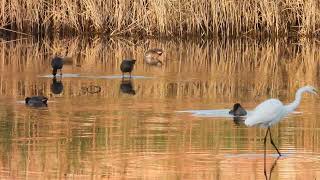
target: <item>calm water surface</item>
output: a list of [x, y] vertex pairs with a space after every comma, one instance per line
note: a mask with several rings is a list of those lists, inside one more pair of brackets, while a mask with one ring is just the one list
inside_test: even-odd
[[[268, 41], [239, 40], [235, 41], [181, 41], [147, 40], [141, 41], [122, 39], [111, 40], [91, 39], [58, 39], [51, 41], [22, 40], [13, 42], [1, 42], [0, 49], [0, 174], [2, 179], [156, 179], [265, 179], [264, 168], [269, 179], [320, 179], [320, 114], [319, 97], [305, 95], [298, 110], [300, 113], [291, 115], [272, 128], [272, 134], [275, 142], [284, 156], [277, 160], [277, 154], [269, 142], [267, 146], [267, 155], [265, 160], [263, 141], [265, 129], [254, 127], [249, 128], [226, 117], [201, 117], [193, 116], [189, 113], [179, 113], [175, 111], [214, 109], [230, 109], [235, 102], [240, 102], [246, 109], [252, 109], [259, 103], [268, 98], [275, 97], [287, 103], [293, 100], [296, 89], [307, 84], [320, 88], [320, 48], [318, 42], [307, 40], [292, 43], [286, 40]], [[165, 64], [161, 67], [149, 67], [143, 63], [143, 54], [147, 49], [155, 47], [162, 48], [166, 51], [161, 58]], [[50, 60], [56, 54], [69, 57], [63, 71], [67, 76], [55, 81], [47, 75], [51, 73]], [[121, 82], [119, 66], [122, 59], [128, 57], [137, 58], [137, 64], [133, 73], [135, 77], [130, 81]], [[46, 95], [49, 99], [48, 108], [27, 108], [23, 103], [24, 98], [31, 95]]]

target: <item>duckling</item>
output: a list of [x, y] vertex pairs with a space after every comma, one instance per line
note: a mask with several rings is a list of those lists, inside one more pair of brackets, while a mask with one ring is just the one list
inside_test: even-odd
[[53, 69], [52, 73], [54, 77], [56, 76], [58, 68], [59, 70], [60, 68], [60, 75], [62, 75], [62, 73], [63, 63], [64, 65], [63, 60], [61, 57], [56, 56], [52, 59], [51, 64], [51, 65]]
[[131, 95], [135, 95], [136, 93], [134, 89], [133, 90], [133, 86], [131, 80], [125, 81], [123, 79], [120, 85], [120, 89], [122, 93], [130, 94]]
[[163, 51], [162, 49], [154, 48], [156, 49], [151, 49], [147, 51], [144, 55], [144, 60], [147, 64], [151, 65], [155, 65], [160, 66], [163, 64], [158, 58], [162, 55]]
[[51, 92], [54, 94], [60, 94], [63, 90], [63, 84], [60, 79], [60, 81], [57, 81], [56, 77], [55, 76], [52, 80], [51, 88]]
[[247, 115], [247, 113], [244, 108], [239, 104], [241, 103], [236, 103], [235, 105], [234, 103], [233, 109], [229, 111], [229, 114], [236, 116], [243, 116]]
[[25, 100], [26, 105], [34, 107], [45, 107], [47, 106], [47, 102], [48, 98], [43, 96], [33, 96], [29, 97], [26, 97]]
[[131, 59], [126, 59], [124, 60], [123, 60], [120, 66], [120, 68], [122, 72], [122, 78], [124, 77], [124, 73], [127, 73], [127, 71], [130, 75], [130, 79], [131, 77], [131, 73], [134, 67], [134, 65], [136, 61], [137, 60]]

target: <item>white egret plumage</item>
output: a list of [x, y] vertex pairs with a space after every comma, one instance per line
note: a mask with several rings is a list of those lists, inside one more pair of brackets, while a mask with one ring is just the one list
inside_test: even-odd
[[299, 105], [301, 101], [302, 97], [302, 94], [306, 92], [314, 94], [317, 94], [315, 88], [311, 86], [305, 86], [298, 89], [295, 95], [295, 100], [291, 103], [287, 105], [284, 105], [280, 100], [276, 99], [269, 99], [265, 101], [258, 105], [250, 115], [246, 118], [245, 123], [248, 126], [252, 126], [256, 125], [268, 128], [264, 139], [264, 143], [266, 143], [266, 139], [269, 132], [270, 134], [270, 139], [271, 143], [275, 148], [280, 156], [282, 155], [281, 154], [275, 145], [272, 139], [270, 128], [273, 125], [277, 123], [284, 117], [295, 110]]

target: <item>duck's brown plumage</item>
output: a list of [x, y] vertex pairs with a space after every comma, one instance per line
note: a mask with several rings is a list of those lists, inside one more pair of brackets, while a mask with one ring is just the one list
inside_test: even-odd
[[146, 52], [144, 56], [144, 60], [147, 64], [154, 65], [161, 65], [163, 64], [162, 61], [161, 62], [158, 58], [162, 55], [163, 51], [162, 49], [154, 48], [156, 49], [151, 49]]

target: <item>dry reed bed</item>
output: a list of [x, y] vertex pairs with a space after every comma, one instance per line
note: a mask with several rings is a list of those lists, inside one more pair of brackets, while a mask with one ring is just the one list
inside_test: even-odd
[[314, 0], [301, 1], [291, 0], [268, 1], [266, 0], [231, 1], [221, 0], [197, 0], [191, 1], [181, 0], [177, 1], [171, 0], [165, 1], [157, 0], [153, 1], [143, 0], [137, 0], [133, 1], [125, 0], [114, 1], [96, 0], [31, 0], [27, 1], [1, 0], [0, 5], [1, 9], [0, 14], [0, 27], [4, 27], [28, 33], [39, 32], [49, 32], [74, 33], [79, 34], [89, 32], [102, 33], [106, 33], [110, 35], [161, 35], [168, 36], [193, 34], [194, 35], [207, 36], [216, 35], [224, 37], [230, 36], [255, 35], [261, 34], [274, 36], [294, 34], [295, 35], [318, 35], [320, 26], [320, 5], [318, 1]]

